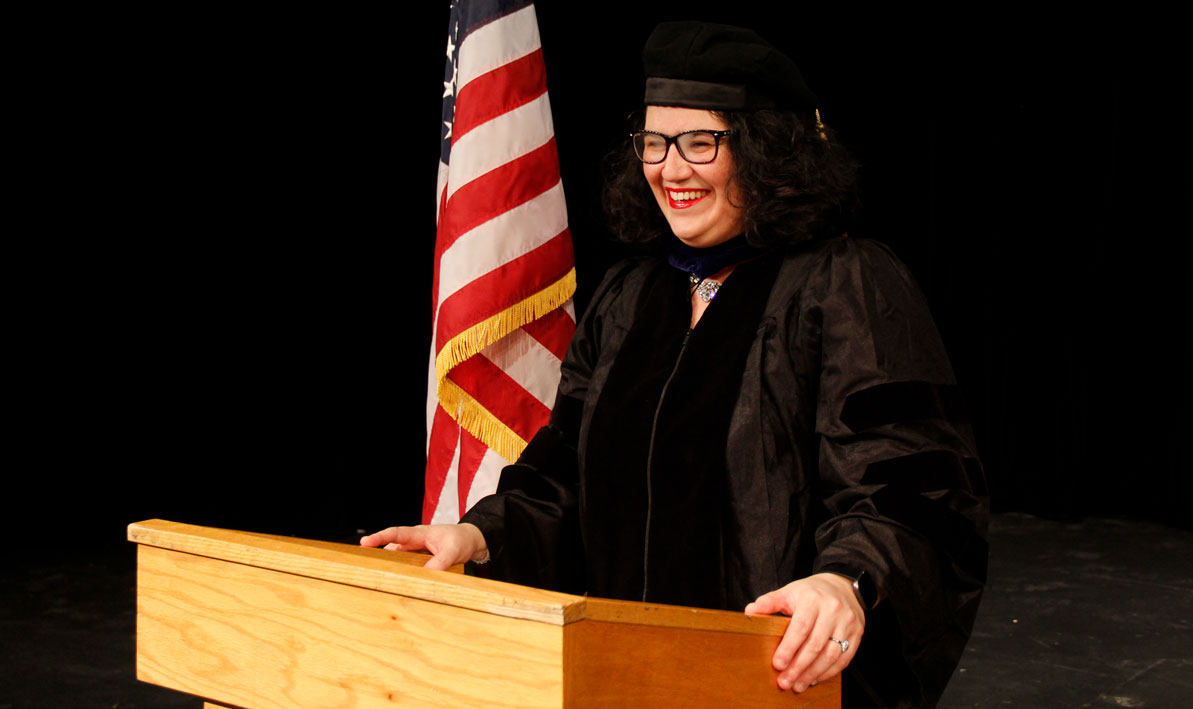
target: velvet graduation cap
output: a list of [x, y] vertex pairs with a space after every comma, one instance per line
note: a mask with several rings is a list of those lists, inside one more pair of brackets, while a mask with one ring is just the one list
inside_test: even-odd
[[687, 21], [660, 23], [648, 39], [643, 51], [643, 61], [646, 77], [645, 103], [649, 105], [672, 106], [713, 110], [754, 110], [768, 108], [795, 110], [817, 109], [818, 99], [807, 87], [798, 68], [792, 60], [751, 30], [727, 25]]

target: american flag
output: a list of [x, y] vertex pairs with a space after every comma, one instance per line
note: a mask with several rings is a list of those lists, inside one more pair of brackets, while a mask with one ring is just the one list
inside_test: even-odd
[[502, 467], [516, 458], [536, 431], [547, 422], [559, 379], [560, 364], [576, 325], [571, 299], [575, 289], [575, 270], [535, 10], [529, 0], [454, 0], [451, 7], [444, 88], [441, 154], [438, 178], [438, 218], [433, 291], [434, 310], [427, 407], [428, 443], [423, 523], [455, 522], [476, 500], [494, 491]]

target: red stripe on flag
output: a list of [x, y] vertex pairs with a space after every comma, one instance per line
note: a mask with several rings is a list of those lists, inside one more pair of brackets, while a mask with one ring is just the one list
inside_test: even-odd
[[477, 178], [457, 189], [444, 209], [437, 229], [436, 260], [462, 234], [542, 194], [560, 182], [559, 161], [555, 140], [553, 136], [547, 143]]
[[449, 378], [476, 399], [486, 409], [505, 424], [525, 441], [529, 441], [538, 430], [548, 422], [550, 409], [532, 395], [501, 369], [485, 357], [479, 355], [472, 357], [451, 370]]
[[422, 525], [430, 523], [446, 480], [459, 438], [460, 428], [457, 423], [441, 406], [437, 406], [434, 414], [428, 448], [425, 491], [422, 513]]
[[488, 449], [483, 442], [476, 438], [465, 429], [461, 432], [460, 445], [460, 463], [458, 471], [458, 481], [457, 490], [459, 517], [463, 516], [467, 510], [467, 503], [468, 495], [483, 458]]
[[446, 299], [439, 307], [436, 336], [436, 353], [440, 352], [445, 344], [457, 335], [489, 317], [527, 298], [559, 280], [572, 268], [573, 256], [569, 229], [565, 229], [546, 243], [474, 280]]
[[458, 91], [452, 128], [452, 145], [462, 136], [477, 126], [538, 98], [547, 91], [544, 61], [541, 48], [527, 55], [496, 68], [475, 78]]
[[570, 315], [562, 308], [558, 308], [538, 319], [530, 322], [523, 326], [523, 330], [550, 351], [562, 361], [566, 353], [575, 329], [575, 324]]

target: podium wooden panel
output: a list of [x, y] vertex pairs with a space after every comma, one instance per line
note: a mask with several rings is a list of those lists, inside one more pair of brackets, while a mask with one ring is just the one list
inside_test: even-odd
[[785, 618], [607, 600], [562, 594], [472, 577], [422, 568], [423, 555], [150, 520], [129, 526], [128, 537], [138, 545], [137, 638], [137, 679], [200, 696], [212, 706], [257, 708], [290, 707], [641, 707], [840, 707], [839, 679], [824, 683], [800, 695], [778, 691], [769, 660], [787, 623]]

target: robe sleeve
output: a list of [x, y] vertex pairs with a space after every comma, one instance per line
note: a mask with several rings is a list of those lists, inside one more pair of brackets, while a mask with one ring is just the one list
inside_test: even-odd
[[[855, 663], [866, 677], [885, 677], [906, 687], [871, 687], [878, 696], [916, 696], [915, 702], [934, 703], [954, 670], [971, 630], [986, 575], [988, 495], [969, 425], [945, 351], [923, 297], [903, 265], [880, 244], [844, 238], [834, 245], [818, 276], [817, 292], [821, 345], [816, 431], [819, 436], [819, 485], [828, 518], [815, 531], [817, 554], [813, 571], [838, 563], [866, 572], [875, 581], [881, 601], [867, 613], [867, 628]], [[889, 671], [893, 657], [902, 657], [911, 672], [902, 678]]]
[[516, 462], [503, 468], [496, 493], [479, 500], [460, 521], [475, 524], [483, 534], [491, 555], [489, 568], [482, 571], [470, 565], [470, 571], [509, 582], [572, 593], [585, 592], [585, 563], [579, 523], [579, 479], [577, 447], [581, 417], [592, 372], [600, 356], [606, 314], [620, 296], [622, 279], [632, 264], [625, 261], [611, 268], [594, 294], [588, 310], [580, 322], [561, 367], [561, 379], [549, 425], [542, 428], [529, 443]]

